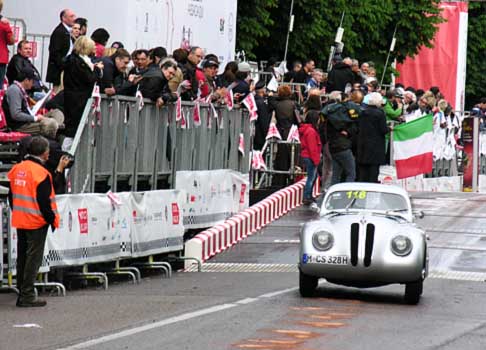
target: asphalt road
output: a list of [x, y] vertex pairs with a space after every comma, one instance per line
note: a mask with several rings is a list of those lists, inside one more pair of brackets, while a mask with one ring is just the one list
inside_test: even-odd
[[[295, 264], [298, 256], [298, 230], [300, 222], [316, 215], [302, 208], [298, 209], [206, 264], [203, 272], [178, 272], [170, 279], [154, 276], [145, 279], [138, 286], [126, 283], [111, 284], [108, 291], [94, 288], [69, 291], [66, 298], [48, 297], [48, 307], [39, 309], [17, 309], [14, 294], [0, 294], [0, 349], [175, 349], [292, 349], [296, 350], [357, 349], [486, 349], [486, 258], [486, 196], [473, 194], [450, 194], [422, 193], [414, 195], [414, 208], [425, 211], [426, 217], [418, 222], [429, 234], [431, 278], [426, 280], [422, 300], [418, 306], [405, 305], [402, 299], [404, 287], [399, 285], [362, 290], [337, 286], [322, 282], [313, 298], [303, 299], [297, 294], [298, 276]], [[15, 328], [31, 323], [42, 328]]]

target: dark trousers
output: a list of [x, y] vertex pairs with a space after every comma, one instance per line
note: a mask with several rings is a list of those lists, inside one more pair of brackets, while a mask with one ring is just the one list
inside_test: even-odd
[[[354, 182], [356, 178], [356, 171], [355, 160], [352, 153], [351, 148], [343, 151], [331, 154], [332, 160], [332, 178], [331, 185], [333, 185], [342, 182]], [[344, 179], [342, 180], [343, 175]]]
[[34, 284], [40, 267], [41, 266], [46, 238], [48, 229], [48, 225], [41, 228], [32, 230], [17, 229], [17, 287], [20, 289], [19, 302], [30, 302], [35, 300]]
[[358, 181], [363, 182], [378, 183], [379, 169], [380, 165], [368, 164], [360, 164], [358, 165], [359, 169], [359, 176]]

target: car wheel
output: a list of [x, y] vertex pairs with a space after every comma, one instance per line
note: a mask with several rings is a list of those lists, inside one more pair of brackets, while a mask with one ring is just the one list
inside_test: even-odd
[[407, 304], [414, 305], [418, 304], [418, 303], [423, 292], [423, 280], [422, 280], [415, 282], [411, 283], [407, 283], [405, 289], [405, 300]]
[[311, 297], [313, 294], [318, 284], [318, 278], [313, 276], [310, 276], [305, 274], [301, 271], [299, 271], [299, 290], [302, 297]]

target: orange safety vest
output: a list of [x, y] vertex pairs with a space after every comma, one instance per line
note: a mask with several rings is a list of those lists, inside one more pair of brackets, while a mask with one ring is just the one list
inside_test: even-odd
[[10, 187], [12, 194], [12, 226], [19, 229], [39, 229], [47, 224], [40, 210], [37, 200], [37, 186], [49, 176], [51, 183], [51, 192], [50, 197], [51, 207], [55, 215], [55, 220], [53, 224], [55, 228], [59, 228], [60, 217], [57, 208], [54, 189], [52, 185], [52, 178], [48, 170], [41, 165], [31, 160], [26, 160], [14, 166], [8, 174], [10, 182]]

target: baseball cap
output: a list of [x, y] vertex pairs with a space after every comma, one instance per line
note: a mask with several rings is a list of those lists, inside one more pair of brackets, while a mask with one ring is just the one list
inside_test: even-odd
[[248, 62], [242, 62], [238, 64], [238, 71], [243, 72], [250, 72], [251, 70], [251, 68]]
[[202, 63], [202, 67], [205, 68], [215, 67], [219, 67], [219, 63], [213, 60], [206, 60]]
[[25, 67], [20, 70], [20, 77], [23, 77], [23, 79], [27, 79], [31, 80], [35, 78], [35, 73], [33, 69], [29, 67]]

